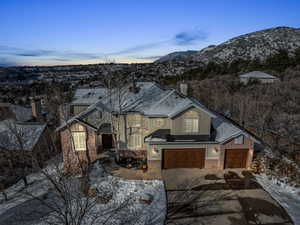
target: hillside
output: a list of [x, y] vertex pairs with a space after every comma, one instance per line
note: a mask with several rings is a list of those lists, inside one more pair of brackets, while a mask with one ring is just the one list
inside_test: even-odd
[[183, 60], [192, 55], [196, 53], [197, 53], [197, 51], [189, 50], [187, 51], [181, 51], [175, 52], [168, 54], [167, 55], [160, 58], [153, 63], [160, 63], [169, 61], [178, 60]]
[[[225, 42], [218, 45], [212, 45], [205, 48], [189, 56], [184, 58], [185, 63], [193, 64], [197, 64], [201, 63], [206, 64], [210, 62], [221, 63], [225, 62], [230, 63], [236, 60], [249, 60], [260, 59], [258, 60], [263, 61], [268, 57], [279, 52], [281, 50], [285, 50], [291, 53], [300, 47], [300, 29], [287, 27], [276, 27], [246, 34], [233, 38]], [[166, 59], [172, 60], [172, 57], [167, 57], [173, 54], [172, 53], [158, 60], [159, 61], [166, 61]]]

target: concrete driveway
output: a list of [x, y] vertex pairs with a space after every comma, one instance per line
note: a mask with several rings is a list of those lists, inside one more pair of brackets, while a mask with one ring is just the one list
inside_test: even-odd
[[194, 169], [169, 169], [162, 172], [162, 176], [166, 183], [167, 194], [168, 198], [168, 215], [167, 224], [180, 225], [178, 224], [201, 225], [250, 225], [254, 224], [277, 225], [293, 225], [292, 221], [283, 208], [265, 191], [261, 187], [255, 180], [250, 172], [245, 170], [226, 170], [222, 171], [218, 170]]

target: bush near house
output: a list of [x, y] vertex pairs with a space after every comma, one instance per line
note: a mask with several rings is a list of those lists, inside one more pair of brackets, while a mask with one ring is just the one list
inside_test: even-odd
[[272, 154], [268, 154], [268, 149], [266, 152], [262, 152], [256, 155], [253, 161], [252, 165], [252, 169], [253, 169], [255, 173], [264, 173], [269, 176], [277, 178], [278, 180], [282, 180], [292, 185], [299, 186], [300, 186], [300, 169], [298, 165], [290, 160], [283, 156], [275, 156]]

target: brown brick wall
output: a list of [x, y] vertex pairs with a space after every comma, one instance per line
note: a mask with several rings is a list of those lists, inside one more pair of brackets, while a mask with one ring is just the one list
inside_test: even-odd
[[151, 169], [157, 169], [161, 170], [162, 162], [161, 160], [148, 160], [147, 163], [148, 168]]
[[220, 167], [220, 160], [216, 159], [206, 159], [205, 162], [205, 168], [210, 169], [219, 169]]
[[97, 159], [97, 136], [96, 132], [92, 129], [88, 127], [86, 127], [87, 135], [87, 151], [79, 151], [75, 152], [75, 151], [72, 147], [72, 142], [71, 135], [68, 128], [61, 131], [60, 136], [61, 134], [61, 144], [63, 153], [64, 167], [68, 172], [78, 172], [79, 166], [79, 162], [86, 162], [88, 161], [88, 154], [92, 163], [94, 161]]

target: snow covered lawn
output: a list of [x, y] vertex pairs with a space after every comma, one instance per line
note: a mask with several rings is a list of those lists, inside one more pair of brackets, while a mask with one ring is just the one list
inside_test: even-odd
[[[107, 219], [109, 220], [108, 225], [119, 225], [123, 224], [134, 225], [163, 225], [166, 217], [166, 206], [167, 206], [165, 190], [163, 182], [159, 180], [127, 180], [109, 175], [103, 169], [100, 163], [95, 163], [94, 168], [91, 174], [91, 187], [97, 190], [100, 196], [104, 194], [111, 196], [107, 203], [100, 202], [95, 205], [90, 213], [94, 215], [99, 212], [108, 212], [96, 219], [96, 224], [104, 224], [103, 222]], [[30, 192], [36, 196], [41, 196], [49, 192], [49, 185], [47, 180], [40, 173], [32, 174], [27, 176], [30, 184], [25, 191], [21, 181], [6, 190], [10, 201], [5, 202], [2, 195], [0, 198], [0, 224], [7, 224], [18, 210], [23, 207], [38, 208], [39, 206], [32, 204], [25, 192]], [[49, 217], [44, 215], [36, 218], [29, 224], [37, 224], [42, 225], [47, 224], [44, 219]], [[84, 224], [90, 224], [91, 220], [95, 220], [95, 217], [87, 215]], [[17, 225], [16, 221], [12, 221]]]
[[299, 186], [298, 188], [291, 186], [283, 179], [279, 180], [274, 178], [269, 177], [265, 174], [258, 174], [260, 175], [256, 175], [256, 178], [259, 183], [266, 191], [270, 193], [270, 195], [284, 207], [287, 212], [291, 217], [295, 224], [296, 225], [300, 225], [300, 190]]

